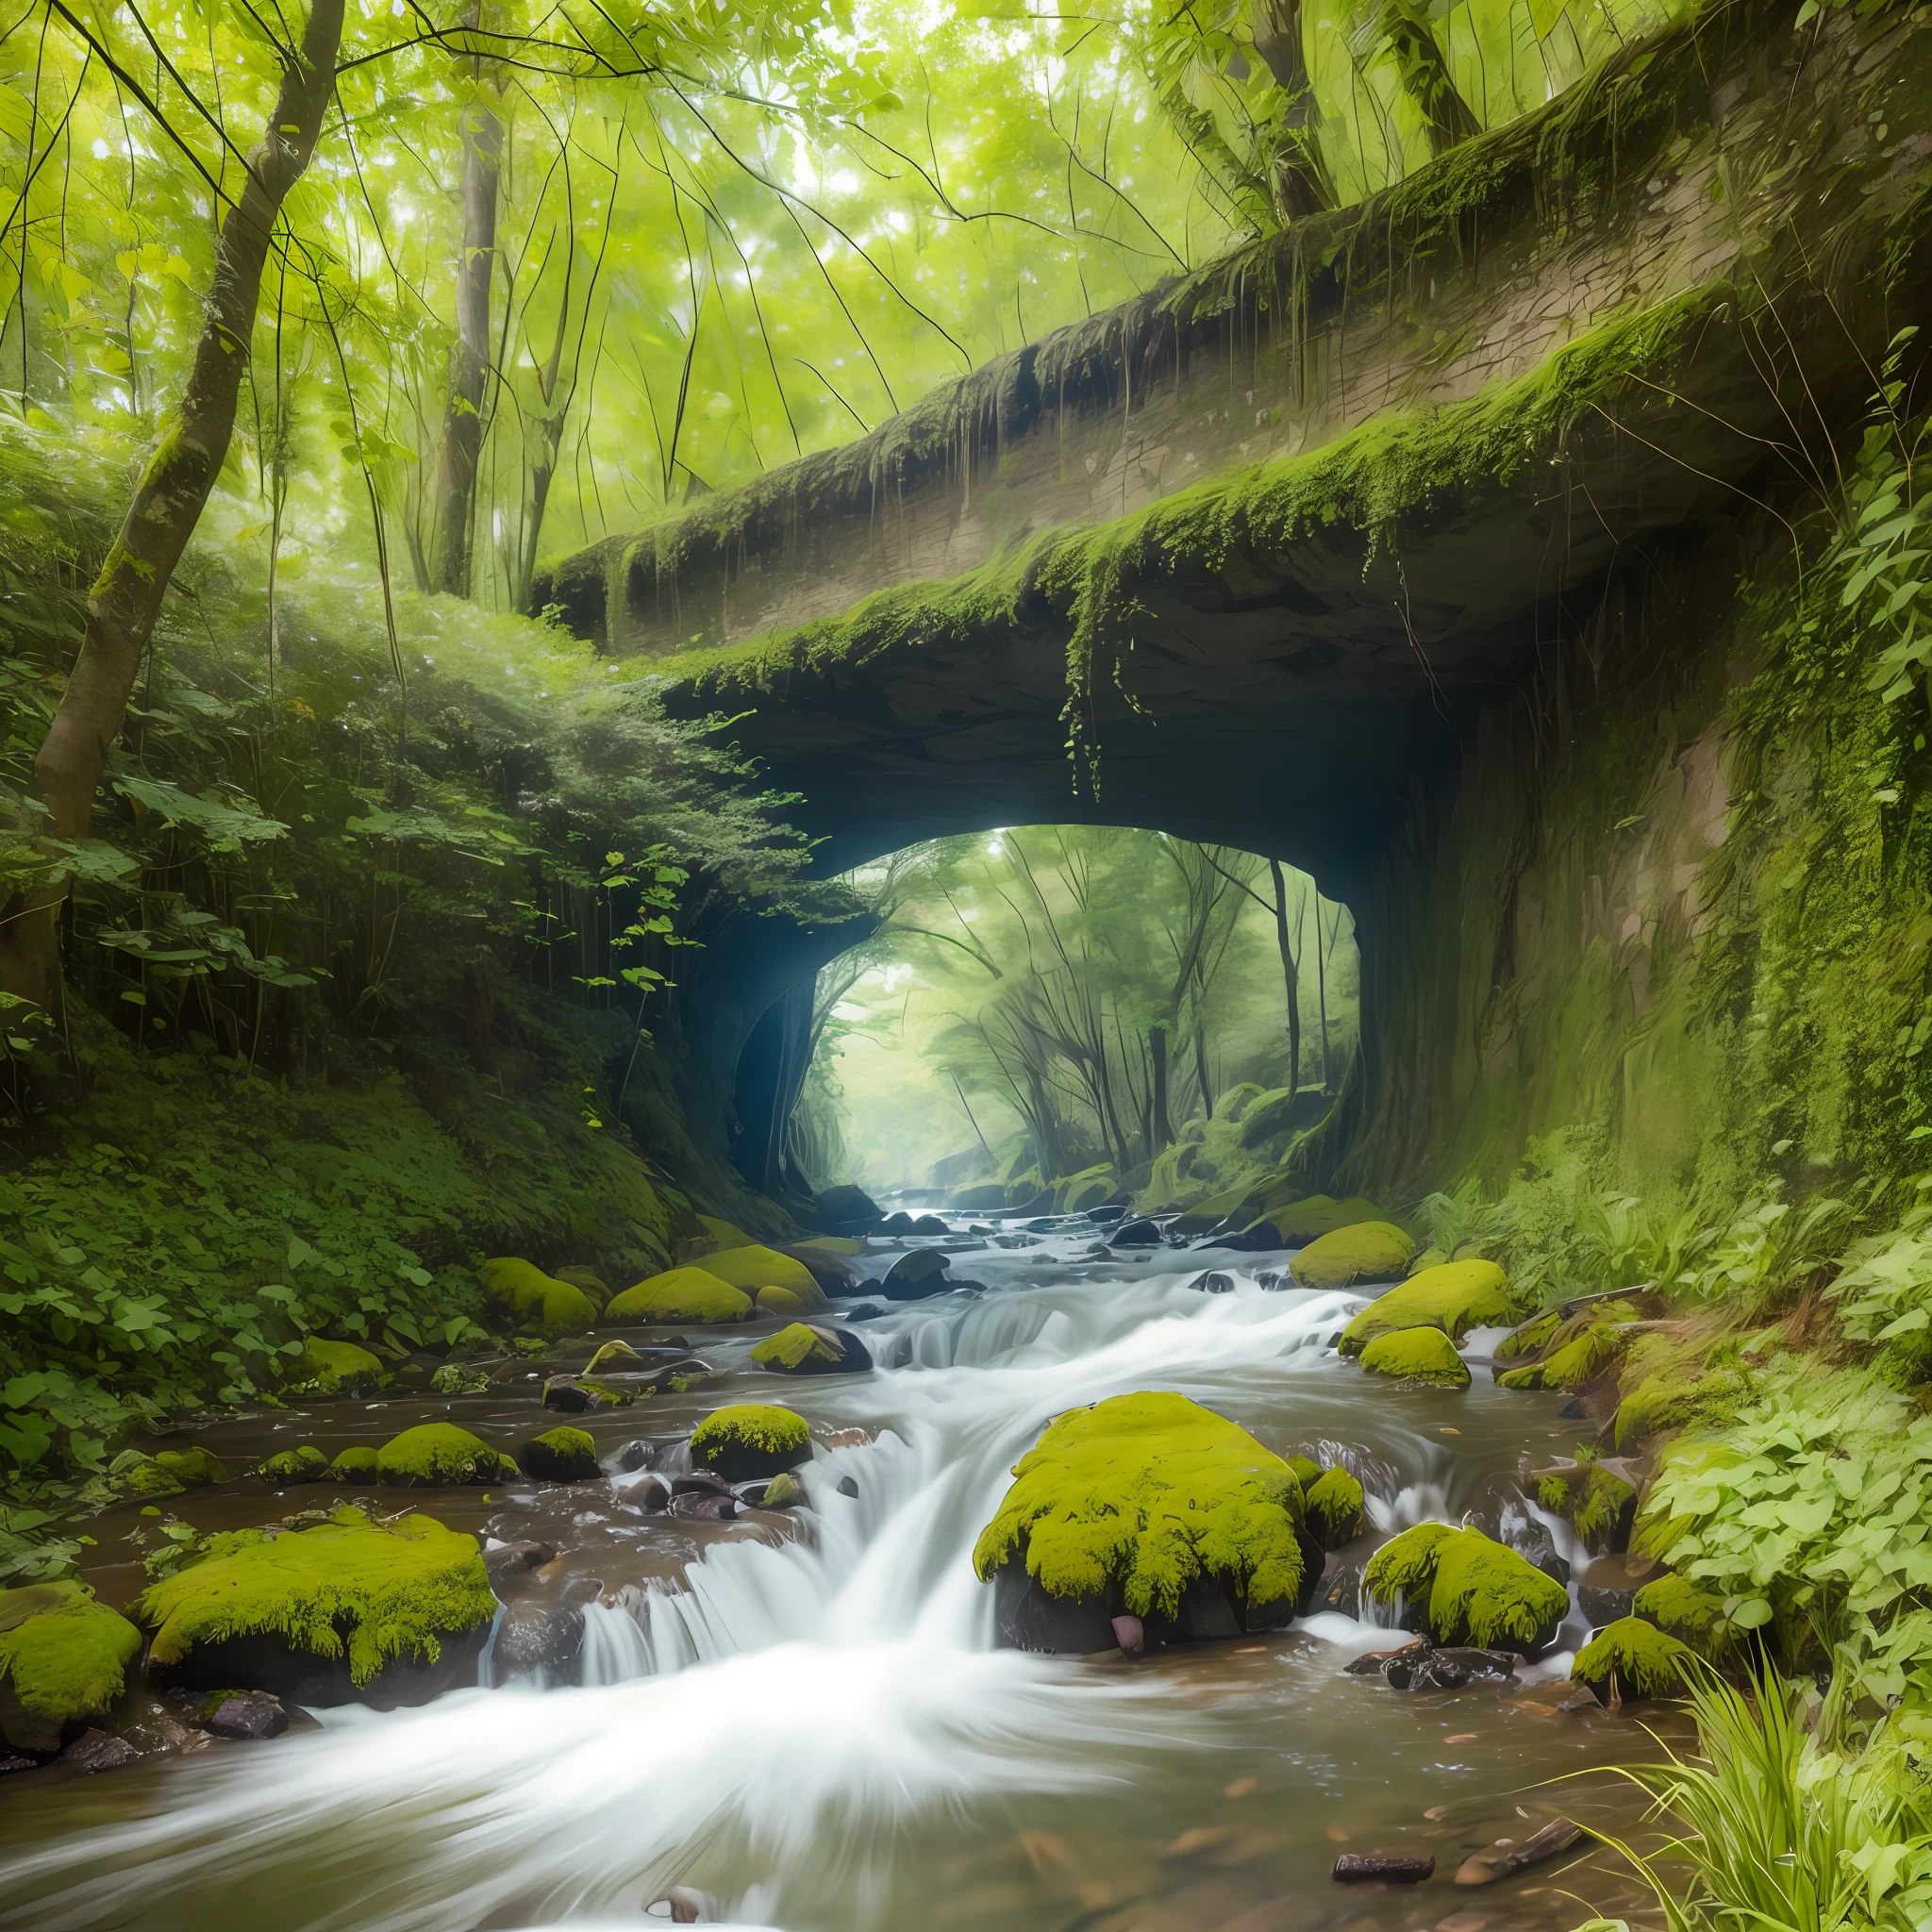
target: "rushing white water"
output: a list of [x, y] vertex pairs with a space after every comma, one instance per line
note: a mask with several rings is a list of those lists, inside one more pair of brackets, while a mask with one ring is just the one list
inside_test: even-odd
[[[630, 1587], [587, 1610], [582, 1689], [458, 1692], [419, 1712], [332, 1712], [321, 1735], [209, 1756], [170, 1771], [163, 1810], [62, 1837], [0, 1869], [0, 1926], [185, 1928], [219, 1923], [229, 1932], [464, 1932], [468, 1927], [630, 1922], [671, 1884], [698, 1883], [747, 1924], [872, 1927], [893, 1923], [888, 1874], [908, 1835], [991, 1801], [1131, 1785], [1152, 1757], [1201, 1748], [1200, 1707], [1157, 1671], [1074, 1665], [994, 1649], [990, 1591], [974, 1575], [969, 1553], [1019, 1457], [1052, 1414], [1130, 1389], [1176, 1389], [1256, 1427], [1298, 1397], [1306, 1413], [1296, 1441], [1348, 1445], [1381, 1527], [1449, 1513], [1450, 1456], [1439, 1437], [1374, 1407], [1362, 1377], [1324, 1353], [1351, 1298], [1257, 1291], [1203, 1295], [1163, 1267], [1130, 1281], [1072, 1282], [897, 1308], [862, 1330], [880, 1359], [904, 1365], [784, 1391], [822, 1424], [879, 1426], [873, 1443], [821, 1452], [802, 1476], [811, 1505], [808, 1539], [716, 1543], [677, 1590]], [[1332, 1615], [1299, 1627], [1318, 1641], [1360, 1646], [1372, 1630]]]

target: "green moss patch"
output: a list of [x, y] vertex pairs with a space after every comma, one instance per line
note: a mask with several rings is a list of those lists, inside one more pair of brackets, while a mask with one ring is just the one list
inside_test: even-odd
[[1508, 1649], [1534, 1656], [1546, 1646], [1569, 1608], [1568, 1591], [1516, 1552], [1475, 1530], [1428, 1523], [1402, 1533], [1374, 1555], [1364, 1573], [1364, 1591], [1372, 1597], [1388, 1601], [1399, 1593], [1413, 1605], [1427, 1588], [1425, 1617], [1430, 1633], [1441, 1643]]
[[606, 1322], [655, 1323], [684, 1322], [724, 1324], [749, 1319], [755, 1311], [752, 1298], [701, 1266], [677, 1267], [644, 1279], [614, 1298], [604, 1312]]
[[795, 1370], [813, 1358], [842, 1365], [843, 1356], [835, 1344], [803, 1323], [794, 1323], [758, 1342], [749, 1353], [751, 1360], [766, 1368]]
[[1299, 1286], [1312, 1290], [1343, 1290], [1359, 1282], [1389, 1281], [1404, 1275], [1415, 1252], [1415, 1242], [1391, 1222], [1369, 1221], [1340, 1228], [1320, 1237], [1298, 1251], [1291, 1259], [1289, 1272]]
[[340, 1452], [328, 1469], [329, 1480], [350, 1484], [373, 1484], [379, 1478], [379, 1452], [373, 1447], [357, 1446]]
[[1579, 1452], [1577, 1468], [1574, 1473], [1546, 1474], [1538, 1480], [1539, 1500], [1547, 1507], [1566, 1516], [1589, 1547], [1600, 1551], [1608, 1547], [1619, 1526], [1634, 1510], [1637, 1491], [1630, 1483], [1615, 1472], [1598, 1465]]
[[1177, 1394], [1144, 1392], [1119, 1396], [1057, 1418], [1014, 1470], [1015, 1482], [974, 1546], [974, 1568], [984, 1580], [1023, 1549], [1027, 1571], [1049, 1593], [1071, 1598], [1118, 1591], [1132, 1614], [1175, 1616], [1183, 1591], [1199, 1576], [1212, 1576], [1255, 1607], [1297, 1598], [1306, 1570], [1300, 1538], [1302, 1488], [1289, 1465], [1231, 1422]]
[[1324, 1472], [1304, 1489], [1306, 1524], [1324, 1551], [1333, 1550], [1353, 1540], [1360, 1532], [1365, 1519], [1365, 1495], [1361, 1482], [1347, 1471], [1337, 1466]]
[[192, 1489], [217, 1485], [230, 1479], [226, 1466], [208, 1449], [196, 1448], [184, 1451], [164, 1451], [139, 1460], [120, 1472], [120, 1479], [130, 1496], [153, 1498], [180, 1494]]
[[326, 1395], [337, 1394], [348, 1389], [375, 1389], [389, 1380], [381, 1360], [369, 1350], [352, 1343], [330, 1341], [311, 1336], [306, 1339], [294, 1373], [294, 1381], [300, 1391]]
[[601, 1475], [594, 1441], [585, 1430], [567, 1425], [552, 1428], [523, 1445], [518, 1457], [524, 1472], [540, 1479], [561, 1482], [575, 1482], [595, 1479]]
[[1508, 1340], [1517, 1344], [1511, 1354], [1534, 1358], [1498, 1378], [1503, 1386], [1514, 1389], [1580, 1390], [1595, 1380], [1621, 1358], [1633, 1338], [1630, 1324], [1641, 1319], [1642, 1311], [1634, 1303], [1612, 1302], [1594, 1305], [1544, 1329], [1533, 1344], [1526, 1331], [1520, 1330]]
[[1380, 1335], [1362, 1351], [1359, 1361], [1363, 1370], [1388, 1377], [1458, 1389], [1470, 1386], [1471, 1373], [1449, 1337], [1437, 1327], [1422, 1327]]
[[1288, 1202], [1271, 1196], [1260, 1203], [1259, 1215], [1274, 1225], [1283, 1242], [1311, 1244], [1319, 1238], [1341, 1228], [1387, 1220], [1381, 1208], [1361, 1196], [1339, 1200], [1321, 1193]]
[[599, 1317], [599, 1306], [582, 1288], [550, 1275], [525, 1259], [498, 1257], [485, 1261], [479, 1274], [490, 1298], [522, 1323], [538, 1324], [550, 1334], [578, 1331], [594, 1326]]
[[730, 1482], [776, 1475], [810, 1459], [809, 1429], [804, 1418], [789, 1408], [774, 1405], [741, 1404], [716, 1410], [700, 1424], [690, 1441], [692, 1463], [708, 1468]]
[[1672, 1571], [1643, 1585], [1635, 1594], [1632, 1613], [1703, 1657], [1715, 1660], [1728, 1649], [1729, 1641], [1722, 1600], [1683, 1574]]
[[42, 1752], [58, 1749], [67, 1726], [103, 1715], [125, 1691], [127, 1673], [139, 1657], [142, 1642], [139, 1629], [125, 1618], [94, 1601], [92, 1590], [76, 1581], [58, 1581], [0, 1591], [0, 1736], [17, 1749]]
[[159, 1666], [180, 1665], [198, 1646], [271, 1633], [295, 1649], [326, 1658], [347, 1657], [353, 1684], [365, 1688], [385, 1665], [398, 1658], [438, 1659], [442, 1639], [490, 1622], [497, 1607], [475, 1540], [417, 1514], [379, 1526], [353, 1508], [325, 1524], [275, 1535], [206, 1559], [147, 1589], [131, 1608], [152, 1634], [151, 1659]]
[[330, 1468], [329, 1458], [316, 1446], [305, 1444], [274, 1454], [262, 1461], [256, 1470], [257, 1475], [273, 1484], [292, 1484], [317, 1482], [327, 1479]]
[[1598, 1633], [1576, 1654], [1572, 1672], [1573, 1681], [1585, 1685], [1606, 1700], [1613, 1690], [1622, 1697], [1654, 1697], [1682, 1694], [1687, 1686], [1687, 1674], [1695, 1665], [1694, 1654], [1683, 1643], [1637, 1616], [1618, 1620]]
[[1354, 1318], [1343, 1332], [1340, 1345], [1342, 1354], [1357, 1355], [1380, 1335], [1432, 1326], [1458, 1343], [1471, 1327], [1491, 1325], [1512, 1319], [1517, 1312], [1504, 1271], [1492, 1261], [1474, 1259], [1449, 1262], [1424, 1269], [1376, 1299]]
[[385, 1443], [376, 1453], [377, 1479], [386, 1484], [404, 1487], [425, 1487], [475, 1485], [514, 1478], [519, 1473], [517, 1464], [469, 1432], [450, 1424], [428, 1424], [410, 1428]]
[[779, 1288], [797, 1295], [806, 1307], [824, 1306], [825, 1297], [808, 1268], [797, 1258], [758, 1244], [749, 1242], [701, 1257], [698, 1265], [704, 1273], [751, 1294], [767, 1288]]

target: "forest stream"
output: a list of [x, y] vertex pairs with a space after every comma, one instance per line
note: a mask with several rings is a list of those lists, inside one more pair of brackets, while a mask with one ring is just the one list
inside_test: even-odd
[[[1641, 1797], [1601, 1768], [1654, 1752], [1635, 1724], [1576, 1702], [1568, 1665], [1588, 1626], [1574, 1609], [1552, 1653], [1505, 1685], [1407, 1694], [1343, 1666], [1401, 1636], [1331, 1609], [1274, 1634], [1175, 1645], [1151, 1657], [1049, 1657], [996, 1647], [992, 1588], [974, 1577], [972, 1545], [1041, 1425], [1060, 1411], [1135, 1389], [1175, 1390], [1237, 1421], [1271, 1449], [1341, 1462], [1363, 1480], [1374, 1531], [1464, 1519], [1509, 1540], [1541, 1527], [1579, 1574], [1591, 1561], [1568, 1524], [1525, 1501], [1524, 1473], [1574, 1441], [1559, 1396], [1496, 1391], [1485, 1357], [1499, 1331], [1474, 1331], [1463, 1345], [1476, 1380], [1462, 1393], [1367, 1378], [1331, 1345], [1360, 1296], [1274, 1288], [1286, 1255], [1097, 1251], [1091, 1224], [1067, 1223], [1026, 1246], [971, 1245], [962, 1216], [949, 1243], [981, 1287], [892, 1307], [858, 1324], [878, 1368], [784, 1386], [746, 1359], [765, 1323], [701, 1340], [717, 1382], [588, 1418], [608, 1478], [593, 1485], [429, 1491], [415, 1500], [439, 1520], [503, 1542], [540, 1538], [560, 1553], [540, 1574], [555, 1607], [583, 1607], [579, 1684], [546, 1686], [541, 1670], [503, 1681], [486, 1650], [478, 1687], [390, 1714], [346, 1705], [283, 1739], [145, 1761], [112, 1778], [75, 1779], [58, 1766], [10, 1780], [0, 1825], [0, 1925], [368, 1931], [636, 1924], [675, 1886], [704, 1895], [706, 1921], [812, 1932], [930, 1925], [977, 1932], [1254, 1932], [1254, 1928], [1526, 1932], [1640, 1910], [1648, 1896], [1601, 1842], [1480, 1891], [1450, 1882], [1465, 1856], [1560, 1814], [1621, 1836], [1639, 1825]], [[804, 1509], [712, 1524], [647, 1514], [621, 1500], [626, 1464], [685, 1471], [690, 1430], [720, 1399], [788, 1401], [813, 1427]], [[478, 1396], [328, 1404], [222, 1420], [194, 1438], [240, 1467], [297, 1441], [375, 1442], [414, 1422], [450, 1419], [491, 1438], [529, 1426], [546, 1360], [530, 1360]], [[134, 1506], [100, 1517], [83, 1573], [111, 1601], [140, 1584]], [[1419, 1888], [1330, 1882], [1341, 1850], [1434, 1856], [1436, 1875]], [[181, 1514], [203, 1529], [261, 1521], [260, 1484], [236, 1483], [182, 1498]], [[308, 1487], [285, 1492], [288, 1509], [334, 1500]], [[1209, 1267], [1234, 1282], [1220, 1293], [1189, 1286]]]

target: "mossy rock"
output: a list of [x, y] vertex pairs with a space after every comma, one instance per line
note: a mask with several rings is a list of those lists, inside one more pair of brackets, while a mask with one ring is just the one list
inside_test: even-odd
[[691, 1440], [691, 1461], [730, 1482], [774, 1476], [808, 1462], [812, 1455], [808, 1426], [798, 1413], [777, 1405], [742, 1404], [716, 1410], [698, 1426]]
[[556, 1270], [555, 1279], [580, 1290], [601, 1310], [611, 1298], [611, 1290], [603, 1277], [588, 1267], [572, 1266]]
[[780, 1287], [766, 1287], [758, 1290], [755, 1297], [756, 1309], [758, 1315], [794, 1317], [810, 1312], [810, 1306], [805, 1298], [791, 1290]]
[[1420, 1382], [1441, 1387], [1467, 1388], [1471, 1380], [1470, 1371], [1448, 1335], [1437, 1327], [1419, 1327], [1378, 1335], [1360, 1354], [1360, 1366], [1366, 1371], [1392, 1378]]
[[1626, 1535], [1638, 1497], [1634, 1487], [1616, 1472], [1597, 1465], [1579, 1452], [1578, 1467], [1574, 1474], [1544, 1475], [1538, 1482], [1539, 1499], [1544, 1506], [1567, 1517], [1590, 1549], [1600, 1553], [1613, 1546], [1622, 1533]]
[[75, 1581], [56, 1581], [0, 1591], [0, 1738], [16, 1750], [43, 1754], [57, 1751], [71, 1729], [105, 1715], [126, 1690], [127, 1673], [140, 1657], [143, 1639], [133, 1623], [94, 1600], [92, 1589]]
[[699, 1264], [704, 1272], [750, 1295], [768, 1288], [781, 1288], [793, 1294], [808, 1307], [824, 1307], [826, 1299], [815, 1277], [801, 1260], [760, 1244], [749, 1243], [705, 1256]]
[[722, 1218], [700, 1214], [696, 1218], [703, 1227], [706, 1235], [714, 1244], [714, 1253], [757, 1246], [755, 1238], [735, 1224]]
[[551, 1429], [522, 1445], [518, 1459], [524, 1473], [542, 1480], [569, 1483], [597, 1479], [602, 1474], [598, 1463], [594, 1440], [584, 1430], [565, 1425]]
[[428, 1424], [410, 1428], [388, 1441], [376, 1452], [377, 1478], [384, 1484], [404, 1487], [431, 1487], [478, 1485], [514, 1478], [520, 1474], [516, 1463], [464, 1429], [449, 1424]]
[[[1512, 1389], [1579, 1390], [1593, 1382], [1623, 1357], [1632, 1338], [1627, 1325], [1641, 1317], [1641, 1310], [1629, 1303], [1600, 1304], [1545, 1328], [1544, 1324], [1530, 1324], [1541, 1333], [1533, 1360], [1498, 1377], [1502, 1385]], [[1529, 1354], [1532, 1346], [1524, 1330], [1518, 1330], [1507, 1340], [1518, 1342], [1515, 1354]]]
[[553, 1334], [579, 1331], [594, 1326], [599, 1318], [599, 1307], [583, 1289], [546, 1274], [527, 1260], [514, 1257], [496, 1257], [486, 1261], [479, 1272], [483, 1286], [493, 1302], [506, 1308], [521, 1322], [533, 1324]]
[[1286, 1464], [1295, 1474], [1303, 1489], [1305, 1494], [1324, 1474], [1323, 1466], [1313, 1458], [1306, 1456], [1293, 1456], [1285, 1458]]
[[1516, 1327], [1497, 1344], [1493, 1354], [1496, 1359], [1536, 1358], [1541, 1355], [1564, 1319], [1558, 1310], [1550, 1309], [1532, 1317]]
[[374, 1447], [357, 1446], [341, 1451], [329, 1466], [328, 1479], [334, 1482], [355, 1485], [375, 1484], [379, 1478], [379, 1452]]
[[1234, 1424], [1176, 1393], [1124, 1394], [1058, 1417], [1016, 1466], [1012, 1487], [975, 1543], [974, 1562], [983, 1581], [1013, 1562], [1054, 1598], [1118, 1600], [1133, 1615], [1177, 1618], [1184, 1594], [1199, 1582], [1219, 1584], [1251, 1629], [1291, 1617], [1307, 1572], [1301, 1485], [1289, 1464]]
[[1306, 1195], [1298, 1199], [1284, 1199], [1277, 1193], [1258, 1202], [1260, 1214], [1274, 1224], [1285, 1244], [1310, 1244], [1330, 1234], [1353, 1226], [1371, 1224], [1391, 1225], [1381, 1208], [1361, 1196], [1338, 1200], [1324, 1194]]
[[203, 1690], [242, 1688], [268, 1690], [298, 1704], [326, 1706], [359, 1700], [384, 1707], [423, 1701], [472, 1674], [497, 1608], [475, 1540], [418, 1514], [378, 1526], [358, 1508], [343, 1508], [328, 1523], [229, 1546], [148, 1588], [131, 1608], [151, 1633], [150, 1670], [157, 1681]]
[[1517, 1311], [1503, 1270], [1493, 1262], [1476, 1259], [1443, 1263], [1415, 1273], [1357, 1313], [1343, 1331], [1339, 1346], [1343, 1355], [1359, 1355], [1377, 1336], [1432, 1326], [1458, 1344], [1471, 1327], [1489, 1326], [1513, 1318]]
[[122, 1472], [119, 1478], [129, 1496], [151, 1499], [181, 1494], [190, 1490], [227, 1482], [230, 1472], [219, 1458], [204, 1448], [157, 1452]]
[[1620, 1386], [1623, 1393], [1613, 1424], [1614, 1441], [1618, 1450], [1666, 1431], [1726, 1420], [1749, 1392], [1745, 1377], [1728, 1366], [1705, 1367], [1661, 1336], [1651, 1336], [1632, 1346], [1624, 1358]]
[[1644, 1584], [1637, 1591], [1632, 1604], [1633, 1615], [1650, 1624], [1707, 1659], [1718, 1660], [1730, 1649], [1723, 1601], [1682, 1574], [1670, 1572]]
[[1569, 1608], [1568, 1591], [1516, 1552], [1475, 1530], [1429, 1522], [1401, 1533], [1374, 1555], [1365, 1571], [1362, 1587], [1366, 1595], [1386, 1602], [1400, 1594], [1440, 1644], [1509, 1650], [1533, 1659], [1547, 1649]]
[[1575, 1655], [1571, 1679], [1590, 1689], [1605, 1702], [1613, 1690], [1623, 1698], [1674, 1696], [1687, 1692], [1690, 1673], [1695, 1668], [1695, 1655], [1687, 1645], [1636, 1615], [1618, 1620], [1599, 1632]]
[[1366, 1517], [1366, 1500], [1362, 1483], [1345, 1469], [1335, 1467], [1324, 1472], [1311, 1484], [1304, 1485], [1305, 1518], [1307, 1525], [1324, 1552], [1338, 1549], [1359, 1534]]
[[305, 1444], [274, 1454], [262, 1461], [255, 1472], [258, 1476], [272, 1484], [282, 1485], [312, 1483], [327, 1480], [330, 1471], [329, 1458], [315, 1445]]
[[793, 1323], [756, 1344], [750, 1352], [751, 1362], [773, 1373], [805, 1374], [861, 1372], [872, 1368], [871, 1356], [858, 1338], [842, 1330]]
[[353, 1389], [376, 1389], [389, 1379], [383, 1363], [373, 1352], [359, 1345], [310, 1336], [306, 1338], [293, 1373], [293, 1380], [302, 1391], [332, 1396]]
[[685, 1265], [650, 1276], [616, 1296], [604, 1312], [606, 1323], [673, 1323], [691, 1322], [718, 1324], [751, 1319], [755, 1309], [751, 1297], [699, 1265]]
[[1290, 1273], [1299, 1287], [1313, 1290], [1341, 1290], [1361, 1282], [1391, 1281], [1403, 1276], [1416, 1249], [1412, 1239], [1392, 1224], [1380, 1221], [1364, 1221], [1325, 1233], [1299, 1250], [1291, 1259]]

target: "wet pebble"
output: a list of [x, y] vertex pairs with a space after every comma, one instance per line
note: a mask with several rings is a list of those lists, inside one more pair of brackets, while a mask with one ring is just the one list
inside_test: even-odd
[[220, 1700], [195, 1721], [201, 1729], [215, 1739], [229, 1741], [256, 1741], [278, 1737], [289, 1729], [290, 1716], [279, 1699], [266, 1692], [237, 1692]]
[[92, 1774], [125, 1767], [139, 1760], [142, 1754], [125, 1740], [98, 1729], [90, 1728], [61, 1752], [58, 1762], [83, 1774]]

